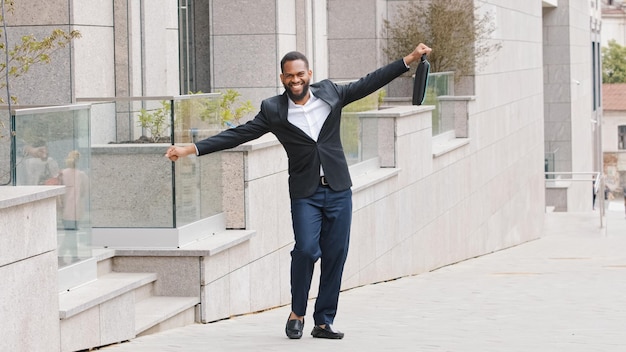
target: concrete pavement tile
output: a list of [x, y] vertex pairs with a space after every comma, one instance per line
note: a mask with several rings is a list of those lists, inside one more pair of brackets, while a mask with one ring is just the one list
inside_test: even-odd
[[598, 212], [578, 213], [546, 213], [546, 230], [543, 238], [501, 251], [448, 266], [431, 272], [378, 284], [365, 286], [343, 292], [340, 297], [336, 327], [346, 333], [346, 338], [338, 341], [315, 339], [310, 336], [313, 321], [310, 311], [306, 318], [305, 335], [301, 340], [289, 340], [284, 335], [284, 324], [289, 311], [289, 307], [282, 307], [255, 314], [249, 314], [210, 324], [189, 326], [138, 338], [128, 342], [103, 348], [105, 352], [182, 351], [290, 351], [296, 348], [302, 352], [326, 350], [333, 351], [352, 351], [525, 352], [531, 351], [552, 352], [622, 352], [626, 350], [626, 335], [623, 331], [626, 318], [626, 279], [626, 221], [623, 207], [615, 210], [610, 206], [602, 229]]

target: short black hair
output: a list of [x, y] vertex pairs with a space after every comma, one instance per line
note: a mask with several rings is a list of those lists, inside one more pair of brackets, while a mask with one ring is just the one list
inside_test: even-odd
[[285, 62], [289, 61], [302, 60], [305, 64], [307, 69], [309, 69], [309, 63], [307, 57], [303, 54], [297, 51], [291, 51], [284, 55], [280, 62], [281, 68], [281, 73], [284, 72], [284, 66]]

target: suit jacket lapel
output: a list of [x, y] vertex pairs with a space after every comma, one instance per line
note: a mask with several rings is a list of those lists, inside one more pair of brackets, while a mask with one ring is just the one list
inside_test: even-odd
[[278, 107], [278, 111], [279, 117], [282, 122], [287, 123], [288, 107], [288, 99], [289, 99], [286, 92], [284, 92], [281, 97], [279, 101]]
[[307, 134], [298, 127], [294, 125], [288, 121], [288, 96], [286, 92], [284, 92], [281, 97], [279, 101], [278, 108], [278, 112], [279, 120], [289, 129], [293, 131], [310, 140], [312, 140]]
[[319, 83], [315, 83], [310, 86], [310, 88], [313, 94], [327, 103], [331, 106], [331, 109], [334, 109], [336, 107], [338, 98], [336, 95], [333, 95], [329, 94], [328, 90], [320, 89], [320, 85]]

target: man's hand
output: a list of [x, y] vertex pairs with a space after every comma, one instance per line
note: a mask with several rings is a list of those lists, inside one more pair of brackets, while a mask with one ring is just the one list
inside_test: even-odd
[[194, 145], [190, 145], [188, 146], [170, 146], [164, 155], [172, 161], [177, 161], [180, 157], [185, 157], [193, 153], [195, 153], [195, 147]]
[[413, 52], [404, 57], [404, 60], [407, 65], [409, 65], [414, 62], [420, 60], [421, 56], [424, 54], [428, 55], [432, 50], [431, 48], [422, 43], [420, 43], [414, 50]]

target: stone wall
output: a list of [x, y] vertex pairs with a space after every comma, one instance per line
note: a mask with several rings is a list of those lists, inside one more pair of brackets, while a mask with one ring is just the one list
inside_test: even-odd
[[0, 284], [0, 300], [3, 304], [0, 308], [0, 330], [3, 336], [2, 349], [8, 351], [60, 351], [60, 341], [58, 289], [57, 239], [56, 232], [56, 197], [63, 193], [63, 187], [25, 186], [27, 187], [0, 187]]

